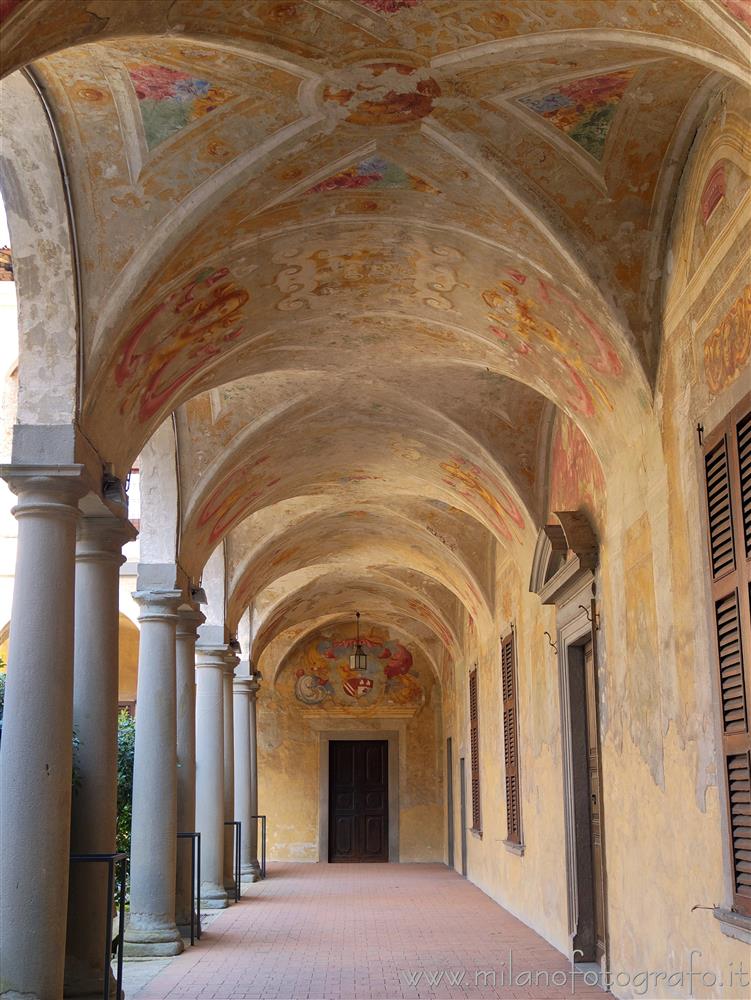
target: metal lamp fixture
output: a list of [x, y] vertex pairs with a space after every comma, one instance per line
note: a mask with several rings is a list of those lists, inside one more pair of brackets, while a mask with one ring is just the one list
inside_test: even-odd
[[360, 612], [356, 611], [356, 623], [357, 633], [355, 650], [350, 656], [350, 670], [363, 672], [367, 670], [368, 666], [368, 660], [367, 655], [364, 651], [360, 640], [359, 629]]

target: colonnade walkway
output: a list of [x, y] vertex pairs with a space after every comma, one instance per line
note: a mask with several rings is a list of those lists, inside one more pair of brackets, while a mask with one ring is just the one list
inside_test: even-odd
[[568, 961], [549, 944], [460, 875], [438, 864], [276, 864], [270, 864], [268, 880], [247, 887], [243, 900], [213, 918], [199, 945], [175, 958], [139, 992], [130, 994], [127, 1000], [239, 1000], [244, 997], [271, 1000], [356, 1000], [360, 998], [530, 998], [603, 997], [602, 991], [575, 977], [573, 990]]

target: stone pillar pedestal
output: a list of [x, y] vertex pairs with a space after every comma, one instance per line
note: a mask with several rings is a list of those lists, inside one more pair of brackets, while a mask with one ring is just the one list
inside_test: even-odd
[[226, 664], [227, 646], [204, 646], [199, 642], [196, 648], [196, 675], [197, 687], [196, 710], [196, 828], [201, 834], [201, 881], [200, 894], [202, 908], [224, 908], [229, 904], [224, 886], [224, 736], [223, 679]]
[[[195, 648], [198, 627], [205, 621], [204, 615], [193, 607], [187, 605], [178, 609], [178, 619], [176, 633], [176, 691], [177, 715], [177, 832], [191, 832], [195, 830], [196, 772], [196, 746], [195, 739], [196, 709]], [[188, 934], [191, 920], [191, 893], [193, 876], [191, 866], [191, 841], [187, 838], [178, 841], [177, 850], [176, 895], [176, 924]]]
[[19, 498], [14, 512], [19, 524], [0, 768], [0, 989], [9, 996], [27, 996], [45, 1000], [59, 1000], [63, 992], [70, 839], [75, 558], [77, 502], [84, 492], [81, 466], [35, 467], [3, 466], [0, 471]]
[[[260, 671], [253, 671], [252, 665], [249, 688], [249, 716], [250, 780], [250, 811], [253, 816], [258, 814], [257, 728], [257, 695], [260, 685], [261, 675]], [[261, 876], [261, 870], [258, 858], [258, 839], [259, 821], [253, 820], [248, 839], [248, 864], [252, 873], [252, 881], [258, 881]]]
[[[235, 757], [234, 740], [233, 685], [234, 671], [240, 660], [231, 650], [226, 653], [223, 680], [223, 710], [224, 732], [223, 736], [224, 758], [224, 823], [235, 821], [234, 790], [234, 761]], [[235, 827], [224, 825], [224, 848], [223, 883], [229, 899], [234, 900], [235, 888], [234, 861]]]
[[133, 814], [131, 840], [131, 886], [130, 921], [125, 936], [125, 953], [129, 956], [162, 956], [179, 954], [183, 949], [183, 942], [175, 922], [175, 897], [177, 840], [176, 715], [176, 635], [177, 609], [182, 600], [181, 591], [153, 589], [135, 592], [134, 597], [141, 609], [139, 620], [141, 626], [137, 696], [137, 711], [133, 790]]
[[[135, 536], [135, 529], [127, 521], [112, 516], [83, 517], [79, 522], [76, 551], [73, 725], [78, 739], [78, 786], [73, 795], [70, 846], [71, 854], [110, 853], [116, 850], [117, 780], [117, 733], [119, 614], [119, 568], [123, 562], [122, 545]], [[103, 943], [106, 931], [107, 866], [80, 862], [71, 864], [69, 891], [65, 978], [65, 995], [69, 997], [101, 996], [104, 976]]]

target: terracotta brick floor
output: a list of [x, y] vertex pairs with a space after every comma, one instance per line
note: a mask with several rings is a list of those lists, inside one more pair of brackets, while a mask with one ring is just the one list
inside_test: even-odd
[[[239, 1000], [244, 997], [271, 1000], [349, 1000], [364, 998], [460, 997], [495, 998], [604, 997], [602, 992], [579, 981], [574, 991], [570, 980], [556, 985], [569, 966], [561, 954], [470, 883], [441, 865], [365, 865], [271, 864], [267, 881], [247, 887], [244, 899], [219, 915], [206, 930], [200, 943], [169, 963], [150, 983], [127, 1000], [179, 1000]], [[509, 950], [513, 957], [513, 983], [509, 985]], [[524, 976], [524, 971], [538, 972], [537, 983]], [[495, 988], [489, 974], [496, 972]]]

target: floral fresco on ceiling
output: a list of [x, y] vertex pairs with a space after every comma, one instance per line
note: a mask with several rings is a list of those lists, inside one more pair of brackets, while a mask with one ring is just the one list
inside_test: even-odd
[[190, 281], [155, 306], [131, 328], [118, 358], [115, 374], [116, 386], [125, 393], [119, 412], [123, 416], [136, 406], [140, 422], [148, 420], [175, 395], [182, 386], [243, 332], [243, 310], [250, 299], [249, 293], [234, 282], [228, 268], [204, 268]]
[[510, 541], [513, 537], [510, 528], [513, 524], [521, 533], [524, 529], [524, 520], [517, 506], [506, 489], [488, 472], [462, 456], [453, 456], [449, 461], [441, 463], [440, 467], [444, 474], [444, 483], [484, 514], [497, 529], [502, 537]]
[[[584, 416], [594, 416], [599, 404], [610, 410], [613, 404], [600, 381], [594, 377], [593, 371], [612, 377], [620, 375], [623, 369], [618, 353], [603, 330], [568, 293], [542, 279], [531, 279], [520, 271], [508, 270], [505, 277], [492, 288], [484, 291], [481, 296], [488, 307], [489, 332], [497, 339], [511, 344], [515, 353], [523, 357], [536, 354], [541, 346], [552, 353], [554, 364], [569, 383], [568, 404]], [[571, 316], [571, 329], [566, 334], [541, 317], [541, 303], [563, 307], [563, 314]]]
[[293, 658], [287, 669], [294, 697], [306, 707], [329, 705], [344, 708], [376, 709], [384, 707], [419, 707], [426, 701], [422, 674], [415, 668], [412, 653], [397, 639], [389, 639], [382, 628], [371, 627], [370, 631], [361, 636], [361, 643], [367, 655], [368, 665], [365, 671], [351, 670], [349, 657], [355, 651], [355, 637], [328, 634], [308, 642]]
[[403, 168], [378, 156], [372, 156], [351, 167], [345, 168], [311, 187], [305, 194], [322, 193], [338, 190], [367, 189], [403, 189], [435, 194], [437, 190], [422, 179], [406, 172]]
[[562, 84], [552, 90], [539, 94], [518, 98], [521, 104], [542, 117], [564, 133], [598, 161], [602, 160], [606, 141], [616, 110], [634, 74], [634, 68], [618, 72], [588, 77]]
[[440, 86], [426, 71], [407, 64], [392, 62], [377, 62], [358, 67], [349, 67], [336, 76], [323, 90], [323, 101], [335, 117], [342, 118], [350, 124], [366, 126], [403, 125], [418, 121], [432, 113], [435, 100], [441, 96]]
[[156, 64], [135, 64], [128, 66], [128, 72], [136, 93], [143, 123], [147, 146], [150, 151], [192, 122], [203, 117], [235, 96], [207, 80], [196, 77], [184, 71]]

